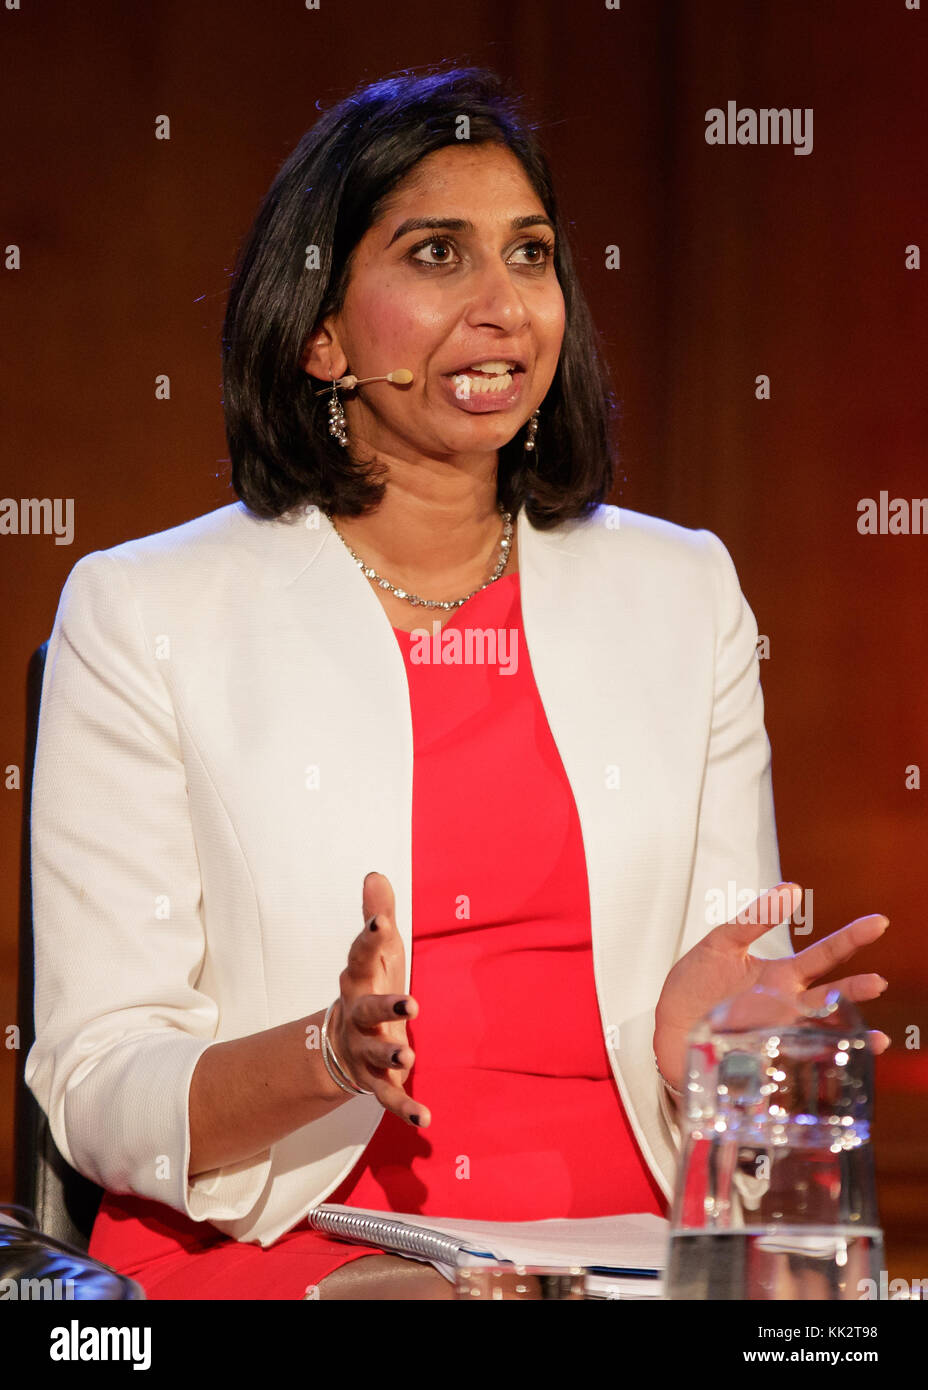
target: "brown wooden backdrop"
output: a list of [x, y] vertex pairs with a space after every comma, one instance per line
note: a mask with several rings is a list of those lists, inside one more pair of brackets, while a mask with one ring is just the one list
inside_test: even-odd
[[[928, 955], [923, 948], [928, 789], [906, 788], [905, 768], [928, 763], [928, 659], [923, 639], [928, 537], [857, 533], [859, 499], [926, 494], [925, 271], [905, 267], [905, 247], [926, 242], [926, 11], [902, 0], [691, 0], [623, 0], [615, 10], [589, 0], [452, 4], [322, 0], [314, 11], [293, 0], [65, 4], [22, 1], [19, 11], [0, 10], [4, 174], [0, 188], [4, 497], [74, 498], [77, 530], [70, 546], [46, 536], [0, 535], [4, 622], [0, 689], [3, 768], [0, 927], [0, 1021], [15, 1021], [16, 923], [25, 663], [49, 631], [64, 578], [82, 553], [165, 528], [231, 500], [220, 406], [219, 336], [227, 279], [237, 245], [278, 165], [314, 119], [317, 100], [330, 105], [360, 79], [448, 57], [496, 66], [525, 92], [554, 168], [587, 293], [604, 336], [623, 409], [622, 478], [612, 500], [723, 536], [771, 650], [762, 665], [784, 874], [815, 890], [816, 937], [867, 911], [885, 911], [893, 921], [886, 938], [859, 958], [892, 982], [869, 1016], [895, 1043], [878, 1065], [877, 1153], [892, 1275], [928, 1276], [928, 1221], [924, 1209], [928, 1066], [905, 1030], [925, 1026]], [[784, 146], [707, 146], [704, 113], [732, 99], [741, 107], [813, 108], [813, 152], [801, 156]], [[11, 1199], [14, 1051], [0, 1052], [0, 1200]], [[154, 400], [154, 376], [170, 374], [172, 400]], [[155, 118], [170, 115], [171, 141], [154, 139]], [[604, 247], [620, 246], [621, 269], [605, 269]], [[755, 399], [755, 377], [770, 375], [771, 399]]]

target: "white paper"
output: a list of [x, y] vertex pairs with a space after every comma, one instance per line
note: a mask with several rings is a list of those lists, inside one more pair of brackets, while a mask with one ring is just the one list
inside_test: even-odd
[[[664, 1271], [670, 1222], [653, 1214], [641, 1213], [589, 1218], [565, 1219], [559, 1218], [526, 1222], [496, 1222], [418, 1215], [326, 1204], [326, 1210], [376, 1217], [436, 1231], [465, 1240], [467, 1249], [476, 1253], [487, 1252], [497, 1259], [519, 1264], [592, 1267], [598, 1266], [610, 1269]], [[444, 1274], [449, 1267], [433, 1262]], [[658, 1285], [658, 1280], [648, 1280], [652, 1286]]]

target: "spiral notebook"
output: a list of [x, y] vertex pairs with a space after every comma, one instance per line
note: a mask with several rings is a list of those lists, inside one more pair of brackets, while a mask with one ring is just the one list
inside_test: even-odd
[[341, 1239], [377, 1246], [394, 1253], [433, 1264], [452, 1283], [463, 1256], [477, 1256], [500, 1263], [548, 1265], [560, 1267], [579, 1266], [587, 1270], [587, 1290], [590, 1296], [608, 1298], [660, 1298], [669, 1227], [668, 1220], [646, 1213], [589, 1218], [515, 1222], [475, 1221], [363, 1209], [335, 1204], [322, 1204], [306, 1216], [311, 1227]]

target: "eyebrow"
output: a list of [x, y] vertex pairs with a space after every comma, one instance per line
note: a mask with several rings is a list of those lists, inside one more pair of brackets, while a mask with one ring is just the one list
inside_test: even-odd
[[[396, 240], [412, 231], [425, 229], [434, 230], [448, 230], [470, 232], [475, 230], [473, 223], [466, 219], [456, 218], [420, 217], [408, 219], [401, 223], [392, 236], [388, 246], [392, 245]], [[530, 214], [511, 219], [510, 227], [514, 231], [531, 226], [547, 226], [552, 232], [556, 231], [553, 222], [544, 214]]]

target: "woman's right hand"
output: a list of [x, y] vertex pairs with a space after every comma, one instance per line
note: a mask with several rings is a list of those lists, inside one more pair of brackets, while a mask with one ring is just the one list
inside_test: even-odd
[[405, 1020], [417, 1017], [418, 1006], [412, 997], [402, 992], [405, 976], [405, 951], [395, 923], [394, 894], [388, 878], [376, 871], [365, 876], [362, 895], [364, 927], [349, 949], [347, 965], [339, 977], [340, 995], [331, 1014], [329, 1029], [331, 1043], [342, 1067], [356, 1084], [372, 1091], [383, 1106], [406, 1122], [424, 1128], [430, 1124], [430, 1112], [422, 1103], [409, 1098], [403, 1088], [416, 1056], [408, 1044]]

